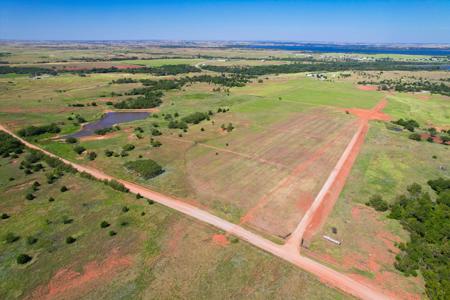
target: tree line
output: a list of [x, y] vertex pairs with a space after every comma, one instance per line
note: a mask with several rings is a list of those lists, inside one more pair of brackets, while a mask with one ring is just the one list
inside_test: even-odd
[[7, 74], [14, 73], [19, 74], [40, 75], [44, 74], [57, 75], [60, 73], [72, 73], [81, 75], [95, 73], [130, 73], [134, 74], [139, 73], [147, 73], [159, 76], [172, 75], [176, 75], [186, 73], [192, 73], [201, 72], [201, 70], [197, 67], [185, 64], [181, 64], [177, 65], [165, 65], [158, 67], [150, 67], [128, 68], [108, 67], [110, 68], [95, 68], [83, 70], [57, 70], [49, 68], [33, 67], [22, 67], [0, 66], [0, 74]]
[[270, 74], [292, 73], [309, 72], [331, 72], [357, 70], [374, 71], [389, 71], [393, 70], [414, 71], [426, 69], [427, 70], [440, 70], [440, 64], [429, 64], [409, 62], [397, 62], [387, 61], [365, 62], [343, 61], [341, 62], [330, 62], [308, 63], [296, 63], [280, 65], [248, 66], [215, 66], [211, 65], [201, 66], [202, 69], [216, 72], [240, 74], [252, 76], [258, 76]]
[[361, 81], [357, 84], [370, 85], [378, 85], [379, 90], [394, 90], [400, 92], [416, 92], [427, 91], [433, 94], [440, 94], [450, 96], [450, 88], [447, 84], [431, 82], [427, 80], [422, 80], [411, 82], [399, 80], [382, 80], [378, 82], [374, 81]]

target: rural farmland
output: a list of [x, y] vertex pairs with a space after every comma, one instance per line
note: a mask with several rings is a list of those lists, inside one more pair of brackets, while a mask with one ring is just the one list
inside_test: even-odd
[[[448, 250], [450, 203], [450, 47], [447, 43], [425, 42], [406, 43], [393, 25], [364, 33], [371, 42], [288, 42], [288, 35], [293, 33], [278, 14], [282, 6], [288, 19], [307, 8], [304, 3], [276, 3], [215, 3], [229, 20], [228, 26], [207, 4], [191, 3], [164, 4], [157, 3], [105, 4], [94, 2], [73, 4], [73, 28], [62, 18], [68, 17], [65, 4], [4, 5], [8, 15], [42, 21], [28, 29], [7, 17], [0, 32], [0, 72], [0, 299], [419, 299], [448, 299], [450, 263]], [[337, 5], [321, 1], [309, 4], [315, 17], [320, 3], [334, 16], [346, 17], [358, 33], [362, 27], [353, 17], [356, 11], [373, 21], [361, 7], [374, 11], [374, 3]], [[261, 18], [269, 10], [285, 29], [270, 40], [259, 33], [271, 34], [277, 26], [266, 27], [247, 13], [250, 8]], [[329, 29], [315, 31], [313, 40], [342, 37], [323, 15], [319, 15]], [[399, 43], [378, 43], [375, 34], [392, 34]], [[248, 24], [228, 14], [235, 9], [248, 19]], [[232, 31], [221, 41], [212, 28]], [[76, 15], [82, 11], [87, 20], [81, 24]], [[161, 39], [145, 38], [150, 30]], [[50, 32], [46, 26], [59, 27], [61, 32]], [[419, 4], [413, 2], [406, 10], [418, 9]], [[187, 21], [188, 12], [197, 18]], [[301, 26], [306, 34], [311, 26]], [[241, 38], [251, 32], [252, 39]]]

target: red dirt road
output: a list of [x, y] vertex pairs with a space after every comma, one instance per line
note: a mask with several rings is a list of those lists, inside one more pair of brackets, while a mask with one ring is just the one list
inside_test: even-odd
[[369, 120], [390, 120], [389, 116], [382, 113], [382, 109], [387, 105], [387, 99], [382, 99], [372, 110], [354, 109], [348, 109], [347, 111], [359, 117], [359, 122], [358, 129], [322, 188], [316, 197], [314, 201], [298, 225], [285, 245], [286, 246], [300, 251], [300, 246], [304, 240], [308, 240], [323, 224], [327, 218], [339, 196], [345, 184], [347, 178], [364, 142], [368, 129], [368, 124]]
[[134, 183], [114, 178], [96, 169], [80, 165], [61, 158], [19, 137], [1, 125], [0, 129], [8, 133], [23, 142], [27, 147], [41, 151], [49, 156], [58, 158], [81, 172], [85, 172], [101, 180], [105, 179], [110, 180], [114, 179], [122, 183], [133, 193], [138, 193], [145, 197], [200, 221], [207, 223], [232, 234], [263, 250], [289, 262], [304, 270], [317, 276], [320, 280], [328, 285], [339, 289], [358, 298], [365, 299], [392, 299], [381, 292], [375, 287], [361, 283], [322, 264], [306, 257], [300, 255], [296, 249], [291, 247], [281, 246], [273, 242], [232, 223], [222, 219], [210, 213], [199, 208], [186, 203], [179, 199], [156, 192]]

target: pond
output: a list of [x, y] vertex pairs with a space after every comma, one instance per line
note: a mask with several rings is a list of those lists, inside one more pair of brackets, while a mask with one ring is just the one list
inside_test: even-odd
[[89, 123], [83, 126], [81, 130], [77, 132], [65, 137], [70, 137], [79, 138], [94, 135], [96, 130], [112, 127], [114, 125], [147, 118], [150, 114], [147, 112], [109, 112], [105, 113], [101, 119], [97, 121]]

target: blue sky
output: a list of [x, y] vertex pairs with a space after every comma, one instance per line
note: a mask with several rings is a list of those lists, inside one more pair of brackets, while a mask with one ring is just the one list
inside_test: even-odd
[[366, 0], [266, 1], [262, 0], [224, 1], [140, 1], [136, 0], [122, 1], [84, 1], [51, 1], [47, 0], [19, 1], [2, 0], [0, 4], [0, 39], [54, 39], [58, 40], [129, 39], [216, 40], [284, 40], [307, 41], [362, 42], [387, 42], [450, 43], [450, 0], [421, 1], [385, 0], [374, 1]]

